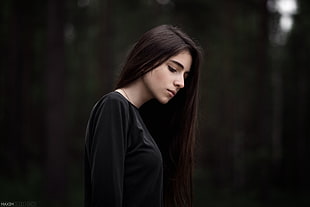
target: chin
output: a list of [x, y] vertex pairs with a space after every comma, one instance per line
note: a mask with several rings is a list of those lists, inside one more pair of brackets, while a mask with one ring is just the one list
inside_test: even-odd
[[157, 102], [160, 102], [162, 104], [166, 104], [172, 99], [165, 97], [161, 98], [156, 99], [159, 101]]

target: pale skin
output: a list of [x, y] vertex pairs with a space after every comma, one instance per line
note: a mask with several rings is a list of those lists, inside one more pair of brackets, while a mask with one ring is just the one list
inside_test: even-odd
[[126, 99], [138, 108], [148, 101], [155, 98], [161, 103], [164, 104], [168, 103], [177, 93], [180, 89], [184, 88], [184, 84], [185, 80], [189, 73], [192, 62], [192, 58], [189, 52], [185, 50], [170, 58], [162, 64], [127, 86], [123, 88], [116, 89], [116, 91], [123, 95]]

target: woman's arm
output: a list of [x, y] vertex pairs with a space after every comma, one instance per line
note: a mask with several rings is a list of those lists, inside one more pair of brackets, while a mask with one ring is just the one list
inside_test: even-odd
[[123, 192], [124, 163], [127, 143], [128, 119], [128, 109], [126, 108], [126, 104], [116, 99], [109, 99], [103, 101], [100, 105], [96, 106], [91, 116], [88, 127], [88, 133], [86, 143], [86, 158], [88, 159], [89, 167], [89, 190], [92, 191], [88, 193], [89, 198], [87, 199], [91, 204], [90, 206], [95, 207], [99, 206], [122, 207]]

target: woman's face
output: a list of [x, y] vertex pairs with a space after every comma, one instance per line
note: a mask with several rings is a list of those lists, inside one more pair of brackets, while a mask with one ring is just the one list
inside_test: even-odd
[[142, 79], [149, 94], [152, 98], [156, 98], [159, 102], [165, 104], [176, 95], [178, 91], [184, 87], [184, 82], [189, 73], [192, 62], [192, 58], [189, 52], [185, 50], [176, 55], [171, 57], [165, 62], [156, 68], [149, 72], [144, 75]]

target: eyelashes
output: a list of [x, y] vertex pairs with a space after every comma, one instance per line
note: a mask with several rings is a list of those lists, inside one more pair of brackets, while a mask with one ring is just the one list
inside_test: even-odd
[[[170, 72], [175, 73], [179, 71], [173, 67], [169, 65], [168, 64], [168, 68]], [[185, 72], [184, 75], [184, 80], [188, 78], [189, 74], [189, 72]]]
[[168, 65], [168, 67], [169, 71], [175, 73], [173, 72], [177, 72], [178, 71], [174, 68]]

